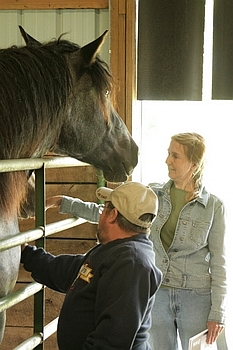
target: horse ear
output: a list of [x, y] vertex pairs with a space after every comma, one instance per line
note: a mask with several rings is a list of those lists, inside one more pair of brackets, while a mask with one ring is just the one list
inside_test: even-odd
[[101, 36], [92, 42], [86, 45], [81, 48], [81, 54], [85, 65], [88, 66], [95, 62], [96, 57], [100, 51], [101, 48], [109, 31], [107, 29]]
[[27, 46], [39, 46], [42, 44], [39, 42], [28, 34], [29, 33], [26, 33], [24, 29], [19, 25], [19, 28], [22, 36]]

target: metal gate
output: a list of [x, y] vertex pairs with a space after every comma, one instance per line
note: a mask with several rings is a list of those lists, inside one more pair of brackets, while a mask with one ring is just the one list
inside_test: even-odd
[[[37, 246], [44, 247], [46, 236], [51, 235], [86, 222], [84, 219], [78, 218], [70, 218], [66, 219], [46, 225], [45, 220], [45, 168], [56, 168], [88, 165], [72, 158], [66, 157], [55, 157], [48, 159], [39, 158], [33, 159], [26, 159], [4, 160], [0, 160], [0, 172], [4, 172], [24, 170], [35, 170], [35, 176], [35, 229], [22, 232], [0, 241], [0, 253], [5, 250], [35, 240]], [[56, 332], [58, 317], [48, 324], [44, 325], [44, 308], [45, 290], [44, 286], [36, 282], [32, 282], [25, 287], [2, 298], [0, 298], [0, 312], [5, 310], [13, 306], [31, 296], [34, 295], [34, 334], [29, 338], [15, 348], [13, 350], [29, 350], [35, 348], [39, 350], [44, 348], [44, 341], [51, 335]], [[98, 178], [102, 181], [101, 174]]]

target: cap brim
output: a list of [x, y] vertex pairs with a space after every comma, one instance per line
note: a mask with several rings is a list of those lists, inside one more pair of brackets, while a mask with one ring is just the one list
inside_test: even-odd
[[107, 201], [111, 201], [111, 194], [113, 191], [112, 189], [104, 187], [99, 187], [96, 191], [96, 195], [98, 199], [106, 202]]

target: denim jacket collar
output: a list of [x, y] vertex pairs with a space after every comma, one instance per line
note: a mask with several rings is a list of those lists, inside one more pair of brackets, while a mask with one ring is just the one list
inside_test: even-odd
[[[158, 197], [160, 194], [166, 197], [164, 198], [168, 198], [170, 194], [170, 189], [173, 183], [175, 183], [171, 179], [167, 182], [161, 187], [161, 184], [155, 183], [150, 183], [149, 186], [154, 187], [156, 187], [158, 192]], [[209, 194], [206, 190], [204, 186], [202, 185], [199, 192], [198, 196], [193, 200], [198, 202], [206, 207], [209, 198]]]

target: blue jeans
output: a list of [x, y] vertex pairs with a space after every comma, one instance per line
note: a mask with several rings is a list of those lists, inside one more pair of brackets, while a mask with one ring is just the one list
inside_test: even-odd
[[[200, 291], [168, 288], [160, 288], [157, 293], [155, 299], [155, 303], [152, 312], [152, 326], [150, 332], [149, 342], [151, 346], [152, 350], [178, 350], [178, 335], [182, 346], [182, 350], [188, 350], [189, 338], [206, 329], [207, 320], [211, 304], [211, 294], [205, 290], [198, 290]], [[218, 350], [227, 350], [227, 347], [220, 346]]]

